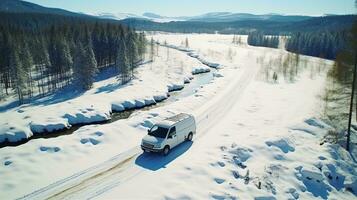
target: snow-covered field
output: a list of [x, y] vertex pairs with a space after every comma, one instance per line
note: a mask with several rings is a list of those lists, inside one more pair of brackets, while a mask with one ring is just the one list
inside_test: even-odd
[[[191, 75], [195, 67], [203, 65], [196, 58], [219, 67], [212, 82], [202, 87], [194, 94], [167, 105], [146, 111], [137, 112], [129, 118], [108, 124], [84, 126], [71, 135], [48, 139], [36, 139], [17, 147], [7, 147], [0, 149], [0, 199], [23, 197], [26, 199], [61, 198], [83, 199], [87, 198], [112, 199], [288, 199], [308, 199], [319, 198], [352, 199], [357, 197], [348, 190], [357, 191], [357, 165], [349, 154], [340, 147], [328, 144], [320, 145], [321, 139], [331, 126], [320, 121], [321, 104], [319, 96], [323, 91], [325, 73], [311, 77], [311, 71], [306, 69], [297, 76], [294, 82], [284, 80], [282, 76], [274, 83], [260, 80], [262, 62], [269, 62], [261, 59], [275, 57], [286, 54], [283, 50], [262, 48], [231, 44], [232, 36], [226, 35], [200, 35], [158, 34], [153, 36], [163, 44], [165, 40], [169, 45], [180, 46], [187, 37], [190, 49], [195, 51], [188, 53], [171, 49], [168, 61], [166, 57], [167, 47], [160, 47], [160, 57], [152, 64], [146, 64], [139, 68], [138, 78], [126, 86], [120, 87], [114, 84], [115, 79], [107, 79], [96, 83], [93, 89], [78, 97], [56, 103], [31, 105], [11, 109], [1, 113], [1, 123], [12, 123], [15, 128], [29, 130], [34, 126], [42, 130], [48, 122], [59, 123], [68, 114], [74, 116], [84, 112], [87, 118], [110, 112], [111, 107], [120, 107], [127, 100], [139, 100], [152, 99], [156, 95], [166, 95], [170, 84], [183, 85], [184, 79]], [[198, 126], [197, 135], [193, 143], [187, 142], [174, 149], [167, 157], [142, 153], [138, 146], [148, 127], [159, 120], [180, 112], [187, 112], [195, 115]], [[304, 57], [309, 68], [321, 63], [318, 58]], [[325, 61], [326, 65], [331, 65], [330, 61]]]
[[169, 91], [180, 89], [184, 87], [184, 82], [188, 80], [192, 76], [192, 72], [199, 70], [206, 70], [207, 67], [195, 59], [186, 57], [186, 54], [178, 51], [171, 50], [171, 58], [166, 59], [166, 50], [160, 48], [159, 57], [156, 57], [153, 63], [149, 62], [141, 66], [137, 70], [137, 74], [138, 78], [126, 85], [122, 86], [116, 77], [106, 78], [110, 76], [111, 70], [107, 70], [97, 78], [100, 81], [95, 82], [93, 89], [86, 91], [83, 95], [79, 92], [73, 92], [73, 88], [67, 88], [63, 91], [47, 97], [39, 99], [32, 103], [18, 107], [13, 107], [13, 99], [10, 99], [0, 104], [0, 142], [7, 140], [11, 142], [15, 142], [25, 138], [31, 137], [34, 133], [49, 132], [70, 127], [71, 125], [105, 121], [110, 119], [110, 112], [141, 107], [166, 99]]

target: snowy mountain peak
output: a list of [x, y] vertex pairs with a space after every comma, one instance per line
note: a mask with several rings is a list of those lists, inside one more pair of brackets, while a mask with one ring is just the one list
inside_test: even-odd
[[102, 18], [109, 19], [111, 19], [120, 20], [128, 18], [144, 18], [141, 16], [129, 13], [113, 13], [103, 12], [99, 12], [101, 13], [96, 13], [92, 15]]
[[154, 13], [148, 12], [146, 12], [142, 14], [144, 15], [142, 16], [150, 18], [155, 18], [159, 19], [168, 18]]
[[286, 21], [295, 22], [305, 20], [311, 18], [310, 16], [290, 15], [286, 15], [274, 13], [264, 14], [260, 15], [247, 13], [220, 12], [211, 12], [200, 15], [194, 16], [184, 16], [174, 17], [162, 16], [162, 15], [150, 12], [146, 12], [141, 15], [139, 15], [128, 13], [111, 13], [104, 12], [98, 13], [93, 15], [102, 18], [121, 20], [129, 18], [137, 18], [149, 20], [156, 22], [160, 22], [185, 21], [191, 21], [214, 22], [228, 22], [248, 20], [261, 20], [282, 21]]

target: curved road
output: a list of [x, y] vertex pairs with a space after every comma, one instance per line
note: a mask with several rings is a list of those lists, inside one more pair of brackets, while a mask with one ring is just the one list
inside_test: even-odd
[[[143, 154], [139, 146], [135, 147], [104, 162], [47, 186], [25, 196], [19, 199], [90, 199], [96, 197], [130, 179], [134, 178], [139, 175], [147, 172], [147, 169], [140, 167], [140, 163], [150, 163], [155, 160], [155, 165], [149, 166], [153, 170], [157, 170], [159, 166], [163, 166], [172, 161], [186, 150], [193, 144], [188, 142], [179, 146], [177, 150], [173, 151], [170, 155], [164, 158], [157, 159], [159, 155], [149, 155]], [[198, 109], [193, 111], [197, 122], [197, 133], [195, 141], [198, 141], [213, 125], [218, 123], [229, 112], [231, 107], [238, 103], [246, 88], [258, 72], [259, 68], [256, 64], [243, 68], [243, 73], [239, 73], [239, 77], [230, 83], [230, 85], [221, 91], [213, 98]]]

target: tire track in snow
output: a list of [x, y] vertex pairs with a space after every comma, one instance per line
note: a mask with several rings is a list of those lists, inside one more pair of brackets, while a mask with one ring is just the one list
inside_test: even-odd
[[230, 85], [228, 89], [225, 90], [223, 94], [213, 100], [214, 101], [204, 105], [205, 106], [199, 109], [200, 110], [193, 112], [198, 122], [198, 128], [201, 133], [198, 137], [199, 138], [205, 135], [205, 134], [213, 125], [217, 125], [217, 122], [221, 121], [224, 115], [226, 115], [230, 110], [232, 106], [234, 106], [241, 97], [245, 89], [254, 78], [258, 71], [259, 67], [255, 66], [247, 67], [244, 72], [237, 81]]
[[[135, 165], [135, 160], [142, 152], [139, 145], [104, 162], [49, 185], [25, 196], [19, 199], [90, 199], [94, 198], [119, 185], [124, 182], [133, 178], [146, 170]], [[242, 95], [244, 90], [254, 78], [260, 68], [254, 65], [253, 66], [244, 68], [245, 70], [236, 81], [232, 83], [220, 94], [193, 113], [197, 120], [197, 125], [199, 132], [196, 137], [196, 141], [207, 134], [208, 130], [222, 120], [224, 115], [229, 112], [231, 107], [235, 105]], [[154, 160], [154, 158], [146, 160], [149, 162]]]
[[135, 147], [127, 151], [119, 154], [101, 163], [87, 169], [74, 174], [73, 175], [55, 182], [47, 186], [33, 192], [18, 199], [46, 199], [46, 197], [51, 196], [59, 189], [65, 190], [67, 188], [72, 187], [80, 182], [104, 171], [108, 171], [108, 169], [118, 165], [127, 159], [132, 158], [141, 153], [141, 148]]
[[125, 170], [126, 166], [127, 167], [131, 160], [133, 160], [136, 154], [124, 160], [104, 171], [102, 171], [92, 176], [85, 179], [74, 186], [71, 187], [57, 193], [56, 193], [46, 199], [64, 199], [71, 196], [71, 194], [81, 191], [92, 186], [95, 186], [96, 183], [98, 183], [114, 174], [119, 173]]

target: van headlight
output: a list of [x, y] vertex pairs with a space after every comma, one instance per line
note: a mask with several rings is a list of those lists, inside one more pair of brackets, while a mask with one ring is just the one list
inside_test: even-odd
[[154, 148], [161, 148], [161, 144], [159, 143], [160, 144], [156, 144], [155, 143]]

